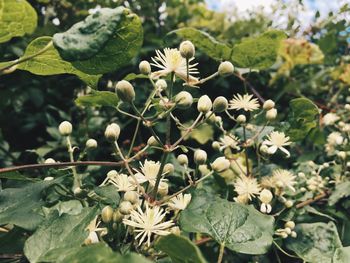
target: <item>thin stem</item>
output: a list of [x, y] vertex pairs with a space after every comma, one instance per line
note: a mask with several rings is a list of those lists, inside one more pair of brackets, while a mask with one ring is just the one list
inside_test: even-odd
[[296, 205], [297, 210], [298, 209], [304, 207], [313, 203], [321, 199], [322, 199], [327, 196], [327, 193], [322, 193], [320, 194], [315, 197], [302, 202]]
[[130, 156], [131, 153], [135, 143], [136, 139], [139, 129], [141, 121], [140, 118], [137, 122], [134, 133], [130, 146], [129, 150], [127, 154], [127, 157]]
[[202, 111], [201, 114], [200, 112], [196, 119], [191, 126], [187, 128], [181, 137], [173, 144], [172, 144], [170, 148], [174, 148], [180, 143], [181, 143], [182, 140], [194, 129], [200, 120], [203, 115]]
[[224, 242], [220, 244], [219, 256], [218, 257], [217, 263], [221, 263], [223, 259], [223, 257], [225, 246], [225, 242]]
[[199, 82], [194, 84], [198, 85], [196, 84], [202, 84], [211, 79], [219, 75], [219, 74], [220, 73], [216, 72], [211, 75], [207, 77], [202, 79], [199, 81], [197, 81]]
[[[170, 145], [171, 135], [171, 117], [169, 113], [166, 118], [166, 128], [167, 126], [166, 135], [166, 142], [164, 142], [168, 145]], [[173, 77], [174, 79], [174, 73], [171, 73], [171, 83], [169, 87], [169, 92], [168, 97], [169, 95], [169, 100], [173, 99], [172, 98], [172, 97], [174, 82]]]
[[[247, 146], [245, 146], [245, 154], [246, 170], [247, 176], [251, 175], [250, 174], [249, 167], [249, 162], [247, 150]], [[246, 128], [244, 124], [243, 126], [243, 134], [245, 145], [247, 141], [246, 134]]]
[[4, 72], [5, 70], [9, 69], [14, 66], [27, 61], [33, 58], [42, 54], [48, 50], [52, 47], [53, 43], [51, 40], [45, 47], [36, 53], [28, 56], [27, 57], [23, 57], [14, 61], [13, 63], [9, 64], [9, 65], [2, 68], [0, 68], [0, 72]]
[[248, 82], [243, 76], [238, 73], [234, 73], [234, 75], [240, 79], [244, 84], [248, 86], [248, 87], [254, 95], [258, 98], [260, 102], [264, 103], [265, 101], [265, 100], [253, 86], [253, 85]]
[[161, 164], [156, 178], [156, 182], [151, 196], [152, 196], [155, 201], [156, 199], [156, 198], [160, 182], [164, 168], [164, 167], [166, 163], [169, 152], [164, 152], [161, 160]]
[[[82, 187], [81, 186], [81, 179], [77, 172], [76, 168], [74, 165], [71, 169], [73, 173], [74, 180], [73, 187], [73, 192], [74, 190], [74, 189]], [[71, 143], [70, 136], [67, 136], [66, 138], [68, 151], [70, 160], [70, 162], [75, 162], [73, 152], [74, 152], [74, 148], [73, 148]]]
[[186, 80], [187, 78], [187, 83], [189, 83], [189, 60], [190, 59], [186, 58], [186, 78], [187, 76]]
[[277, 241], [276, 243], [273, 239], [273, 244], [284, 254], [289, 257], [294, 258], [299, 258], [295, 256], [288, 253], [280, 247], [277, 243]]

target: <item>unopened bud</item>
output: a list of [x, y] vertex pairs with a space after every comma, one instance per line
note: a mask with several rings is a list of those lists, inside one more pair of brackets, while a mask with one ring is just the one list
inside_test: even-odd
[[206, 113], [211, 110], [212, 106], [212, 102], [210, 98], [206, 95], [204, 95], [200, 97], [197, 104], [197, 108], [199, 112]]
[[236, 120], [238, 122], [236, 123], [242, 124], [246, 122], [246, 116], [242, 114], [238, 116]]
[[293, 202], [291, 200], [287, 200], [284, 204], [287, 208], [291, 208], [293, 206]]
[[217, 151], [219, 151], [221, 146], [219, 142], [218, 141], [214, 141], [212, 144], [212, 148]]
[[274, 108], [271, 109], [266, 112], [266, 119], [270, 121], [275, 119], [277, 116], [277, 110]]
[[218, 73], [222, 76], [233, 74], [234, 70], [234, 67], [232, 63], [228, 61], [223, 61], [225, 62], [221, 62], [218, 68]]
[[180, 44], [179, 51], [180, 49], [180, 53], [183, 58], [190, 59], [190, 58], [194, 57], [195, 53], [195, 48], [192, 42], [190, 41], [184, 41]]
[[160, 79], [156, 81], [155, 85], [158, 89], [163, 90], [165, 90], [167, 87], [167, 83], [164, 79]]
[[139, 65], [139, 69], [141, 74], [147, 75], [151, 73], [151, 67], [149, 62], [145, 60], [143, 61], [141, 61]]
[[104, 223], [108, 223], [112, 221], [113, 217], [113, 208], [109, 206], [105, 206], [102, 210], [101, 216], [102, 220]]
[[275, 105], [274, 101], [273, 101], [269, 99], [270, 100], [266, 100], [263, 105], [263, 109], [265, 110], [269, 110], [275, 107]]
[[49, 158], [45, 160], [44, 163], [47, 164], [53, 164], [57, 162], [52, 158]]
[[133, 191], [129, 191], [125, 192], [123, 199], [126, 201], [128, 201], [132, 203], [133, 204], [134, 204], [138, 203], [139, 199], [137, 192]]
[[131, 83], [125, 80], [121, 80], [123, 81], [119, 81], [116, 85], [116, 92], [119, 98], [124, 102], [131, 103], [135, 98], [135, 93], [134, 88], [131, 84]]
[[118, 124], [114, 123], [113, 123], [111, 124], [110, 124], [106, 127], [105, 134], [104, 134], [107, 139], [111, 141], [114, 141], [118, 139], [120, 134], [120, 128]]
[[155, 137], [153, 136], [152, 136], [148, 139], [147, 144], [150, 146], [158, 146], [159, 144]]
[[125, 215], [121, 214], [119, 210], [115, 210], [117, 211], [114, 211], [113, 216], [113, 222], [119, 223], [120, 222], [121, 222], [124, 216]]
[[207, 158], [207, 153], [203, 150], [199, 149], [194, 152], [194, 162], [199, 165], [204, 164], [206, 162]]
[[117, 171], [116, 170], [112, 170], [107, 173], [107, 178], [111, 178], [110, 179], [114, 178], [119, 175]]
[[291, 237], [294, 238], [298, 237], [297, 236], [297, 233], [294, 231], [291, 232]]
[[98, 145], [96, 140], [94, 139], [88, 139], [86, 142], [86, 147], [89, 148], [97, 148]]
[[266, 189], [263, 189], [260, 194], [259, 200], [260, 199], [262, 203], [268, 204], [272, 201], [273, 197], [273, 196], [270, 190]]
[[62, 136], [67, 136], [71, 134], [72, 132], [72, 125], [71, 123], [67, 121], [63, 121], [59, 126], [58, 128], [59, 132]]
[[168, 175], [172, 174], [175, 170], [174, 165], [170, 163], [166, 163], [168, 164], [165, 164], [164, 168], [164, 172]]
[[162, 197], [167, 195], [169, 191], [169, 185], [165, 182], [160, 182], [158, 190], [158, 194]]
[[126, 215], [130, 214], [130, 213], [133, 209], [133, 204], [132, 206], [131, 202], [127, 201], [122, 201], [119, 206], [119, 210], [121, 214]]
[[177, 103], [177, 107], [182, 109], [186, 109], [190, 107], [191, 106], [193, 102], [193, 98], [191, 94], [189, 92], [185, 91], [182, 91], [178, 93], [175, 98], [175, 102]]
[[212, 169], [217, 172], [222, 172], [226, 170], [230, 167], [230, 161], [228, 160], [224, 157], [218, 157], [211, 165]]
[[220, 96], [216, 98], [213, 103], [213, 111], [216, 112], [223, 112], [227, 109], [228, 105], [228, 102], [226, 98], [222, 96]]
[[180, 165], [188, 165], [188, 157], [184, 154], [180, 154], [177, 158], [178, 161]]
[[344, 151], [339, 151], [337, 154], [338, 157], [344, 160], [346, 159], [346, 152]]
[[268, 153], [268, 149], [269, 149], [267, 145], [264, 144], [260, 146], [260, 152], [267, 154]]
[[295, 222], [293, 221], [287, 221], [285, 224], [286, 229], [287, 227], [291, 229], [294, 229], [295, 227]]

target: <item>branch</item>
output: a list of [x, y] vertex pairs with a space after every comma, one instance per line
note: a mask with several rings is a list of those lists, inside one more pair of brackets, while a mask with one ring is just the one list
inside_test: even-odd
[[325, 192], [325, 193], [320, 194], [315, 197], [304, 201], [296, 205], [297, 210], [298, 209], [306, 206], [311, 204], [328, 196], [328, 193]]
[[120, 166], [124, 165], [124, 161], [116, 162], [95, 161], [80, 161], [76, 162], [64, 162], [56, 163], [44, 164], [46, 163], [40, 164], [33, 164], [17, 166], [5, 168], [1, 168], [0, 170], [0, 174], [8, 172], [26, 170], [30, 169], [51, 168], [61, 167], [78, 166], [86, 166], [90, 165], [103, 166]]
[[247, 79], [243, 77], [243, 76], [238, 73], [235, 72], [234, 75], [242, 81], [247, 84], [248, 87], [254, 95], [258, 98], [261, 103], [264, 103], [265, 101], [265, 100], [254, 87], [251, 83], [247, 81]]

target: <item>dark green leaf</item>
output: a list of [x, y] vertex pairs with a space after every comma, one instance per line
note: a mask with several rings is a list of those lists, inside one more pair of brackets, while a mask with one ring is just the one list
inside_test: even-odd
[[96, 91], [92, 90], [91, 94], [86, 95], [79, 97], [75, 100], [76, 104], [80, 106], [89, 106], [87, 107], [96, 106], [102, 106], [117, 107], [119, 100], [119, 99], [115, 93], [108, 91]]
[[141, 74], [129, 73], [131, 74], [129, 74], [122, 79], [129, 81], [136, 79], [147, 79], [148, 77], [147, 75]]
[[0, 173], [0, 178], [15, 180], [24, 181], [33, 181], [36, 179], [26, 177], [17, 171], [13, 171], [13, 172]]
[[172, 260], [172, 262], [177, 263], [202, 263], [206, 262], [201, 252], [198, 247], [187, 238], [182, 236], [179, 236], [172, 234], [165, 236], [160, 238], [156, 243], [155, 248], [162, 251], [168, 255]]
[[295, 229], [298, 235], [297, 238], [288, 238], [287, 243], [287, 248], [293, 251], [300, 257], [307, 262], [316, 263], [331, 263], [334, 254], [336, 249], [342, 247], [341, 242], [338, 235], [336, 225], [332, 222], [327, 223], [310, 223], [298, 224]]
[[104, 186], [96, 187], [94, 190], [94, 191], [98, 196], [102, 198], [102, 202], [106, 204], [118, 204], [120, 200], [120, 198], [119, 194], [116, 190], [115, 186], [113, 185], [107, 185], [109, 186]]
[[330, 196], [328, 200], [328, 204], [331, 206], [335, 205], [340, 199], [350, 196], [350, 181], [345, 181], [347, 182], [343, 182], [336, 185], [335, 189]]
[[219, 243], [236, 252], [248, 254], [262, 254], [266, 253], [271, 245], [272, 241], [274, 218], [271, 216], [263, 215], [252, 207], [232, 202], [210, 195], [203, 190], [196, 191], [189, 206], [181, 214], [180, 223], [184, 231], [193, 232], [205, 233], [213, 237]]
[[93, 207], [91, 208], [84, 208], [80, 214], [76, 215], [63, 214], [62, 216], [58, 216], [58, 212], [52, 213], [50, 217], [40, 226], [32, 236], [28, 238], [25, 244], [24, 251], [25, 255], [31, 262], [50, 261], [55, 261], [58, 254], [53, 252], [56, 250], [62, 251], [73, 247], [80, 246], [88, 236], [88, 232], [86, 228], [95, 217], [98, 211], [97, 207]]
[[306, 98], [299, 98], [291, 100], [290, 105], [290, 112], [288, 120], [290, 126], [286, 133], [290, 136], [292, 141], [296, 141], [304, 139], [306, 135], [310, 132], [310, 130], [316, 127], [318, 123], [318, 119], [319, 111], [317, 106], [310, 100]]
[[37, 25], [37, 15], [35, 11], [29, 3], [25, 0], [0, 0], [0, 43], [5, 42], [9, 40], [14, 37], [22, 36], [26, 34], [31, 34], [35, 29]]

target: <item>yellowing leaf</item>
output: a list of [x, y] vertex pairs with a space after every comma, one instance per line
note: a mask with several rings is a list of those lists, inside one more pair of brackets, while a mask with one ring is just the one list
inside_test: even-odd
[[[195, 129], [186, 136], [185, 139], [186, 140], [190, 138], [196, 140], [198, 143], [203, 144], [207, 143], [208, 141], [213, 139], [214, 131], [213, 127], [210, 125], [206, 124], [202, 124], [197, 128]], [[184, 130], [180, 133], [184, 134]]]

